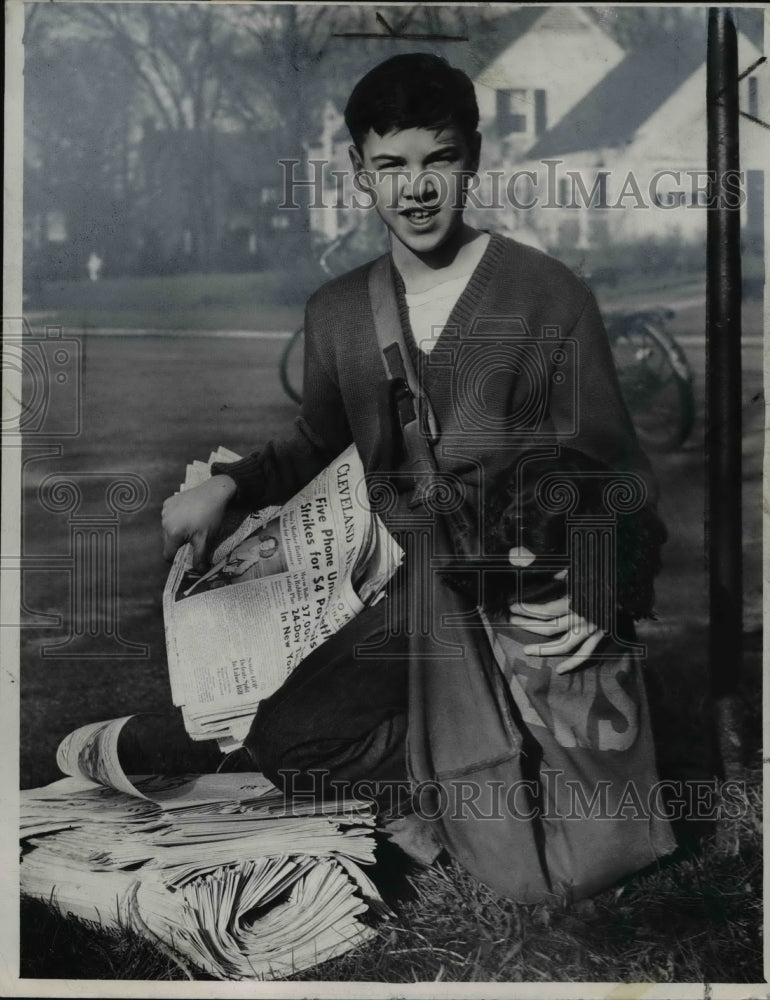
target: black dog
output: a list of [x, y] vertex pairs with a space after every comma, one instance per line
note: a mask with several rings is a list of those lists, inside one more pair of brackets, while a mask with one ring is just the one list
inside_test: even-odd
[[[668, 535], [656, 512], [647, 504], [630, 513], [614, 513], [615, 531], [613, 562], [615, 572], [598, 572], [588, 559], [571, 560], [569, 550], [570, 526], [589, 525], [589, 518], [608, 515], [604, 489], [619, 477], [609, 467], [573, 449], [561, 448], [558, 458], [543, 458], [541, 453], [524, 451], [517, 462], [497, 477], [488, 488], [482, 512], [482, 534], [485, 557], [497, 557], [483, 573], [483, 589], [479, 594], [479, 575], [456, 570], [446, 575], [448, 582], [476, 604], [481, 604], [490, 617], [507, 616], [511, 601], [543, 602], [570, 592], [572, 610], [607, 630], [612, 609], [635, 620], [654, 617], [654, 579], [661, 567], [661, 548]], [[547, 502], [548, 476], [555, 491], [554, 473], [558, 480], [570, 484], [577, 497], [570, 511], [552, 509], [555, 504]], [[534, 557], [524, 569], [499, 565], [512, 548], [525, 549]], [[605, 609], [602, 621], [596, 621], [597, 609]]]

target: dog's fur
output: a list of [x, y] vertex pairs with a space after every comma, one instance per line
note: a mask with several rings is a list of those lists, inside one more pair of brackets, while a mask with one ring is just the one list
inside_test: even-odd
[[[567, 513], [546, 510], [538, 498], [538, 485], [546, 474], [563, 474], [578, 492], [577, 504], [568, 517], [579, 526], [580, 518], [608, 514], [602, 495], [613, 474], [610, 468], [572, 449], [562, 448], [557, 459], [526, 452], [489, 486], [482, 513], [484, 553], [489, 556], [506, 556], [511, 548], [524, 546], [538, 557], [525, 569], [490, 568], [484, 572], [483, 595], [478, 594], [478, 577], [457, 571], [447, 575], [449, 582], [476, 603], [480, 600], [489, 616], [506, 615], [511, 599], [544, 600], [568, 590], [574, 612], [595, 619], [597, 607], [616, 610], [635, 619], [654, 618], [654, 579], [661, 566], [660, 550], [668, 534], [656, 512], [648, 505], [630, 514], [616, 514], [615, 594], [609, 594], [610, 579], [598, 579], [585, 564], [580, 570], [569, 564]], [[567, 568], [567, 579], [562, 585], [553, 579], [559, 567]], [[609, 628], [610, 621], [596, 622], [600, 627]], [[547, 567], [542, 566], [542, 557], [549, 557]]]

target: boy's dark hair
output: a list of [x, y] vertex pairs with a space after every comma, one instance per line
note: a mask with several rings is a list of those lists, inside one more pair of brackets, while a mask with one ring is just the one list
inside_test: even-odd
[[370, 70], [356, 85], [345, 107], [345, 122], [356, 146], [360, 148], [370, 129], [382, 136], [391, 131], [400, 131], [410, 128], [427, 128], [435, 130], [452, 126], [457, 127], [470, 146], [480, 120], [473, 83], [463, 71], [453, 67], [443, 58], [427, 53], [413, 53], [394, 56]]
[[[568, 520], [566, 512], [550, 509], [542, 501], [543, 477], [551, 473], [568, 480], [577, 493], [577, 502], [570, 515], [578, 526], [582, 518], [610, 514], [605, 504], [605, 488], [617, 475], [607, 466], [571, 448], [561, 448], [558, 458], [544, 458], [541, 453], [524, 451], [515, 463], [499, 475], [488, 490], [483, 509], [483, 542], [485, 555], [503, 557], [514, 547], [526, 546], [538, 558], [525, 569], [492, 568], [484, 573], [483, 607], [492, 616], [505, 615], [512, 599], [546, 600], [554, 596], [554, 576], [559, 564], [568, 568], [567, 586], [573, 610], [589, 619], [596, 617], [596, 607], [613, 608], [635, 619], [654, 617], [654, 579], [661, 567], [660, 550], [668, 535], [655, 510], [646, 505], [633, 512], [615, 514], [615, 594], [609, 592], [610, 580], [597, 580], [595, 569], [583, 559], [577, 566], [570, 565]], [[451, 574], [450, 581], [476, 603], [480, 595], [469, 590], [478, 584], [463, 574]], [[611, 623], [607, 620], [594, 622], [606, 630]]]

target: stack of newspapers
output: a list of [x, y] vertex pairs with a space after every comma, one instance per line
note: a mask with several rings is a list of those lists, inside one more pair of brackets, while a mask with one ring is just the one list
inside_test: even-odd
[[[179, 549], [165, 588], [163, 603], [170, 682], [174, 704], [181, 708], [187, 731], [193, 740], [216, 739], [224, 752], [242, 745], [260, 701], [274, 692], [305, 657], [370, 604], [384, 596], [384, 589], [403, 559], [403, 552], [369, 505], [363, 468], [355, 446], [351, 446], [285, 505], [248, 513], [214, 550], [207, 573], [194, 572], [190, 544]], [[207, 461], [189, 464], [182, 491], [198, 485], [210, 475], [211, 462], [236, 460], [236, 454], [220, 447]]]
[[384, 912], [378, 892], [360, 866], [374, 862], [373, 813], [369, 803], [350, 799], [324, 802], [285, 798], [261, 775], [254, 773], [129, 777], [122, 771], [117, 754], [118, 737], [130, 717], [82, 727], [63, 740], [56, 758], [68, 777], [43, 788], [21, 793], [21, 894], [44, 901], [61, 912], [108, 927], [130, 929], [195, 967], [221, 979], [270, 979], [287, 976], [337, 956], [364, 942], [375, 932], [360, 919], [367, 911]]
[[[353, 799], [326, 801], [284, 796], [258, 773], [128, 775], [120, 752], [148, 743], [139, 768], [167, 770], [167, 762], [184, 761], [193, 740], [215, 740], [223, 753], [242, 745], [260, 701], [271, 694], [300, 662], [368, 605], [381, 599], [404, 554], [369, 505], [361, 460], [352, 446], [282, 508], [231, 512], [208, 571], [195, 572], [190, 544], [176, 554], [163, 597], [171, 697], [181, 711], [187, 735], [176, 756], [158, 752], [173, 727], [160, 734], [131, 716], [83, 726], [61, 740], [56, 761], [65, 778], [44, 788], [21, 792], [21, 892], [82, 919], [132, 930], [191, 964], [221, 979], [271, 979], [290, 975], [350, 950], [375, 932], [360, 918], [369, 911], [384, 912], [382, 900], [360, 865], [374, 862], [374, 811], [371, 803]], [[212, 461], [234, 461], [238, 456], [220, 447], [207, 461], [189, 465], [182, 491], [209, 478]]]

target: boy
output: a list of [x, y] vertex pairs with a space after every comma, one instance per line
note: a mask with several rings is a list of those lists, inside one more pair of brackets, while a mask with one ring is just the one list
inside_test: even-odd
[[[511, 465], [526, 447], [565, 443], [613, 469], [637, 473], [654, 503], [654, 483], [619, 391], [609, 344], [592, 294], [565, 267], [541, 253], [494, 234], [474, 230], [462, 219], [467, 186], [478, 169], [481, 143], [474, 86], [464, 74], [432, 54], [397, 55], [371, 70], [355, 87], [344, 113], [353, 141], [349, 153], [360, 185], [369, 192], [391, 239], [388, 271], [406, 346], [434, 411], [440, 432], [433, 452], [441, 474], [460, 484], [468, 510], [479, 511], [484, 483]], [[382, 515], [397, 536], [407, 536], [413, 480], [409, 462], [394, 433], [382, 355], [376, 337], [368, 286], [371, 263], [325, 285], [311, 297], [306, 310], [303, 404], [292, 436], [234, 464], [217, 466], [209, 482], [165, 501], [163, 519], [166, 558], [188, 540], [200, 567], [229, 502], [238, 494], [254, 508], [285, 502], [354, 440], [368, 477], [383, 473], [400, 493], [395, 510]], [[385, 612], [389, 602], [380, 602], [316, 650], [261, 707], [247, 745], [257, 767], [269, 774], [324, 768], [333, 779], [397, 781], [407, 776], [406, 745], [410, 645]], [[551, 641], [526, 647], [525, 653], [560, 657], [561, 673], [585, 664], [605, 634], [597, 625], [570, 610], [568, 594], [536, 606], [512, 605], [512, 621]], [[378, 644], [382, 657], [357, 658], [355, 647]]]

